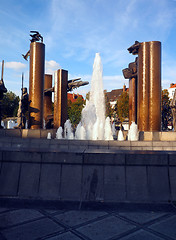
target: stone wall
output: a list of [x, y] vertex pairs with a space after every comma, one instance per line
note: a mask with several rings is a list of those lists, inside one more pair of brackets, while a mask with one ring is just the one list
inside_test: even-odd
[[[5, 148], [0, 147], [0, 199], [6, 198], [10, 199], [47, 200], [67, 201], [88, 202], [120, 202], [149, 203], [157, 202], [164, 203], [171, 201], [176, 201], [176, 152], [138, 151], [128, 151], [110, 150], [103, 148], [96, 149], [96, 148], [83, 149], [80, 144], [76, 149], [62, 149], [58, 147], [50, 148], [46, 139], [41, 149], [35, 140], [33, 147], [29, 146], [27, 141], [23, 148], [16, 146]], [[59, 141], [55, 143], [59, 145]]]

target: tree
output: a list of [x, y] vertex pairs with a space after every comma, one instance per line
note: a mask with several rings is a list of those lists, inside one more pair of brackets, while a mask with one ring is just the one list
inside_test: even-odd
[[163, 89], [165, 90], [162, 90], [161, 104], [162, 118], [162, 130], [167, 130], [169, 122], [172, 122], [172, 111], [170, 105], [169, 93], [167, 89]]
[[122, 93], [117, 101], [115, 108], [115, 109], [117, 113], [117, 115], [120, 121], [122, 122], [126, 119], [124, 118], [128, 118], [129, 114], [129, 96], [127, 92], [122, 92]]
[[2, 113], [2, 117], [3, 119], [9, 117], [16, 117], [17, 115], [18, 107], [19, 103], [19, 99], [20, 100], [18, 96], [16, 96], [16, 94], [11, 91], [7, 91], [9, 92], [5, 93], [1, 103]]
[[105, 105], [106, 113], [106, 117], [109, 117], [111, 120], [111, 118], [113, 115], [113, 110], [111, 106], [108, 98], [106, 92], [105, 94]]
[[72, 124], [74, 129], [75, 129], [78, 123], [80, 122], [81, 118], [81, 113], [84, 106], [85, 102], [80, 95], [75, 102], [71, 102], [71, 100], [68, 100], [68, 117], [70, 120]]

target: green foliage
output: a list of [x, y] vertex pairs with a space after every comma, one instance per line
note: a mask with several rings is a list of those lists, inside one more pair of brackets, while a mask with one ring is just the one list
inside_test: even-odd
[[111, 120], [111, 118], [113, 115], [113, 110], [108, 99], [107, 95], [105, 93], [105, 103], [106, 113], [106, 117], [109, 117]]
[[170, 105], [169, 93], [167, 89], [163, 89], [165, 90], [162, 90], [161, 103], [162, 119], [162, 126], [163, 130], [167, 130], [167, 129], [169, 122], [172, 122], [172, 111]]
[[129, 96], [127, 92], [122, 92], [122, 93], [117, 101], [115, 108], [117, 115], [120, 121], [122, 122], [126, 119], [124, 118], [128, 118], [129, 114]]
[[1, 103], [2, 109], [2, 117], [3, 119], [9, 117], [15, 117], [17, 116], [19, 101], [20, 100], [19, 97], [15, 95], [12, 91], [7, 91], [9, 92], [5, 93]]
[[68, 100], [68, 117], [70, 120], [74, 129], [75, 129], [78, 123], [80, 122], [81, 118], [81, 113], [85, 103], [85, 101], [79, 96], [76, 101], [72, 103], [71, 100]]

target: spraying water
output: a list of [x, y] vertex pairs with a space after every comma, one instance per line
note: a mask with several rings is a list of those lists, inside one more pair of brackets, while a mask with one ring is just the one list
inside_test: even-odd
[[131, 123], [130, 128], [128, 134], [128, 140], [131, 141], [138, 141], [139, 137], [139, 133], [138, 129], [137, 124], [134, 123], [136, 122], [132, 122], [132, 125]]
[[86, 101], [86, 105], [82, 111], [82, 114], [81, 121], [78, 126], [76, 130], [76, 138], [80, 139], [99, 140], [111, 140], [113, 139], [111, 126], [109, 117], [106, 121], [105, 116], [105, 100], [103, 86], [103, 69], [101, 61], [100, 55], [101, 54], [97, 53], [96, 54], [93, 66], [93, 72], [91, 82], [91, 87], [89, 101]]
[[63, 137], [63, 130], [61, 126], [57, 129], [56, 135], [56, 139], [62, 139]]
[[124, 137], [123, 132], [120, 128], [118, 135], [118, 141], [124, 141]]

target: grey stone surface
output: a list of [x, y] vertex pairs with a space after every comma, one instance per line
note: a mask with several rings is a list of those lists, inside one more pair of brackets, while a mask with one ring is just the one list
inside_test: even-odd
[[121, 238], [121, 240], [164, 240], [164, 238], [157, 236], [151, 233], [144, 230], [141, 230], [137, 231], [125, 237]]
[[60, 199], [60, 185], [61, 171], [61, 167], [60, 165], [52, 164], [43, 164], [41, 167], [40, 184], [39, 191], [39, 195], [40, 197], [44, 197], [46, 199]]
[[7, 239], [8, 240], [20, 240], [30, 240], [40, 238], [48, 235], [52, 233], [55, 233], [63, 229], [62, 227], [57, 224], [53, 221], [49, 219], [40, 219], [42, 220], [37, 220], [30, 223], [28, 223], [11, 228], [12, 229], [3, 230], [2, 233]]
[[170, 179], [171, 193], [171, 199], [175, 201], [176, 199], [176, 166], [174, 167], [169, 167], [169, 179], [170, 177], [169, 181]]
[[100, 140], [95, 140], [97, 141], [93, 140], [89, 140], [88, 143], [88, 148], [103, 148], [101, 147], [106, 148], [108, 149], [108, 141]]
[[155, 220], [155, 221], [161, 217], [167, 214], [166, 212], [156, 212], [152, 211], [138, 212], [133, 211], [131, 212], [127, 211], [129, 212], [120, 212], [119, 215], [125, 217], [123, 218], [128, 219], [140, 224], [145, 224]]
[[130, 147], [130, 143], [131, 145], [130, 141], [109, 141], [109, 148], [115, 148], [120, 146], [121, 147]]
[[176, 239], [175, 235], [176, 233], [176, 211], [174, 207], [163, 205], [156, 205], [158, 204], [150, 205], [146, 204], [142, 205], [135, 204], [129, 204], [125, 205], [121, 204], [111, 208], [111, 205], [107, 208], [104, 204], [98, 211], [96, 206], [84, 208], [84, 210], [79, 210], [71, 204], [66, 208], [62, 207], [62, 211], [58, 203], [52, 208], [50, 205], [50, 209], [38, 205], [32, 204], [33, 208], [29, 209], [20, 208], [21, 204], [16, 205], [11, 203], [11, 208], [6, 203], [6, 207], [0, 207], [0, 239], [5, 240], [27, 239], [31, 240], [35, 239], [56, 240], [56, 239], [63, 240], [88, 240], [93, 239], [102, 240], [106, 239], [108, 240], [112, 239], [125, 240], [162, 240], [160, 239], [171, 240]]
[[60, 234], [60, 235], [49, 238], [46, 239], [48, 240], [81, 240], [83, 239], [70, 232], [65, 232], [67, 233]]
[[68, 211], [62, 214], [56, 215], [55, 216], [55, 217], [58, 221], [63, 223], [68, 226], [73, 227], [84, 223], [84, 224], [90, 221], [91, 220], [93, 220], [103, 216], [107, 215], [107, 213], [102, 211], [80, 211], [76, 210], [78, 211]]
[[152, 166], [154, 167], [149, 166], [148, 169], [148, 187], [150, 198], [153, 201], [167, 201], [171, 200], [169, 185], [168, 173], [168, 169], [166, 168], [161, 167], [157, 166], [159, 167]]
[[27, 137], [30, 138], [40, 138], [40, 131], [42, 130], [38, 129], [34, 129], [36, 130], [30, 129], [28, 129], [27, 132]]
[[51, 137], [53, 140], [56, 136], [56, 129], [41, 129], [40, 132], [40, 137], [46, 139], [47, 139], [48, 133], [51, 133]]
[[18, 195], [22, 197], [37, 197], [38, 193], [39, 184], [40, 172], [40, 164], [30, 163], [22, 163], [21, 168], [20, 180], [19, 185]]
[[18, 185], [20, 169], [20, 164], [16, 163], [10, 164], [12, 163], [3, 163], [1, 168], [0, 179], [0, 195], [3, 196], [16, 196], [17, 194], [18, 189]]
[[107, 202], [114, 202], [125, 201], [126, 197], [126, 193], [125, 184], [126, 183], [125, 176], [125, 167], [123, 166], [105, 166], [104, 169], [104, 201]]
[[19, 139], [22, 135], [22, 133], [21, 129], [6, 129], [5, 131], [5, 135], [8, 137], [19, 137]]
[[91, 223], [85, 226], [79, 228], [76, 230], [80, 232], [91, 239], [98, 240], [103, 240], [112, 238], [117, 236], [125, 232], [134, 228], [135, 228], [135, 226], [122, 220], [115, 217], [108, 217], [108, 218], [98, 221], [94, 223]]
[[172, 166], [176, 166], [176, 153], [171, 153], [173, 154], [169, 154], [168, 158], [169, 156], [169, 165]]
[[75, 200], [79, 201], [80, 200], [81, 192], [81, 186], [82, 170], [82, 166], [78, 165], [64, 165], [62, 166], [61, 175], [61, 199], [64, 200], [70, 200], [74, 201]]
[[100, 201], [104, 200], [104, 196], [103, 181], [103, 166], [92, 166], [86, 165], [88, 166], [83, 166], [83, 171], [82, 190], [82, 200], [89, 201]]
[[174, 215], [175, 216], [171, 216], [171, 217], [166, 219], [162, 221], [152, 225], [150, 228], [165, 235], [174, 239], [176, 239], [176, 216]]
[[66, 164], [70, 163], [75, 164], [82, 164], [83, 158], [83, 157], [82, 153], [74, 152], [76, 153], [72, 152], [44, 152], [46, 153], [42, 153], [42, 162], [52, 163], [50, 162], [57, 163], [62, 163]]
[[130, 201], [136, 201], [140, 202], [143, 201], [147, 201], [149, 198], [147, 182], [147, 171], [145, 166], [127, 166], [126, 169], [126, 182], [127, 196], [127, 200]]
[[[111, 153], [87, 153], [87, 151], [84, 155], [84, 164], [94, 164], [99, 165], [99, 164], [101, 165], [107, 163], [112, 164], [114, 162], [115, 158], [114, 159], [115, 155]], [[122, 157], [123, 159], [123, 156]]]
[[140, 147], [144, 146], [147, 147], [151, 147], [152, 145], [152, 141], [131, 141], [130, 144], [131, 147]]
[[167, 153], [159, 153], [149, 152], [151, 153], [144, 152], [146, 153], [142, 152], [144, 153], [130, 153], [126, 155], [126, 164], [129, 165], [167, 165], [168, 163], [168, 157]]
[[26, 221], [32, 220], [43, 217], [43, 215], [37, 211], [36, 210], [26, 209], [17, 209], [12, 211], [0, 214], [0, 228], [5, 228], [22, 223]]
[[41, 160], [41, 153], [37, 152], [25, 151], [4, 151], [3, 154], [3, 161], [18, 162], [39, 162], [40, 164]]

